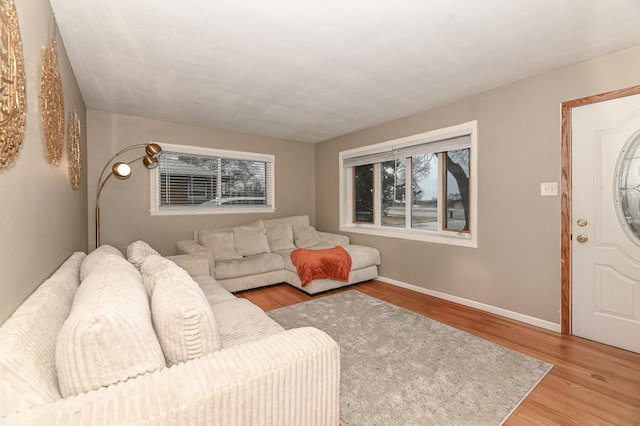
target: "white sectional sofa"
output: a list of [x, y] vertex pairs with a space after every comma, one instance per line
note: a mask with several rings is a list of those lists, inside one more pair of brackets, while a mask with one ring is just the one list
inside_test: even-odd
[[[349, 237], [342, 235], [316, 231], [310, 224], [309, 217], [305, 215], [266, 220], [260, 220], [245, 226], [233, 228], [207, 229], [194, 231], [194, 239], [177, 242], [177, 253], [199, 255], [206, 257], [209, 261], [210, 275], [229, 291], [235, 292], [280, 283], [287, 283], [308, 293], [313, 294], [351, 284], [377, 278], [380, 255], [377, 249], [365, 246], [349, 244]], [[330, 279], [316, 279], [303, 286], [290, 256], [292, 251], [297, 248], [322, 249], [332, 248], [336, 246], [342, 246], [351, 256], [351, 268], [347, 282]]]
[[0, 424], [90, 425], [94, 424], [231, 425], [339, 425], [339, 399], [340, 365], [338, 344], [323, 332], [311, 327], [285, 330], [249, 301], [234, 297], [210, 276], [207, 260], [196, 256], [177, 256], [170, 260], [160, 257], [144, 243], [138, 242], [129, 246], [129, 262], [115, 248], [104, 246], [88, 255], [76, 252], [19, 307], [0, 328]]

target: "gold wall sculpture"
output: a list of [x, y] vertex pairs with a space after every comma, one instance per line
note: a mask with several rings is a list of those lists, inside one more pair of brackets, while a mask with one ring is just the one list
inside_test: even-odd
[[80, 132], [80, 124], [75, 105], [74, 105], [69, 117], [68, 134], [68, 166], [71, 185], [73, 189], [78, 189], [80, 185], [81, 155], [80, 142], [81, 133]]
[[26, 88], [22, 44], [17, 14], [13, 0], [0, 0], [0, 168], [11, 165], [19, 150], [22, 142], [26, 118]]
[[64, 112], [64, 101], [61, 74], [60, 75], [57, 57], [57, 43], [55, 29], [54, 30], [50, 46], [44, 53], [42, 69], [41, 104], [42, 108], [44, 135], [48, 154], [51, 161], [54, 165], [58, 165], [61, 159], [64, 142], [65, 119]]

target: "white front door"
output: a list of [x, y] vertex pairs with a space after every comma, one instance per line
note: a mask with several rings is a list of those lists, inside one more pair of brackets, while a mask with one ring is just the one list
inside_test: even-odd
[[571, 117], [572, 175], [571, 179], [572, 191], [572, 269], [572, 334], [603, 343], [640, 353], [640, 95], [633, 95], [573, 108]]

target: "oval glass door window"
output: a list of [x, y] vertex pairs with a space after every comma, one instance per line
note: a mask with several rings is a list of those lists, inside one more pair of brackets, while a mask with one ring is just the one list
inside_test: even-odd
[[636, 244], [640, 244], [640, 135], [636, 135], [631, 141], [627, 143], [625, 148], [622, 152], [618, 162], [617, 173], [617, 194], [619, 199], [617, 201], [618, 215], [626, 232]]

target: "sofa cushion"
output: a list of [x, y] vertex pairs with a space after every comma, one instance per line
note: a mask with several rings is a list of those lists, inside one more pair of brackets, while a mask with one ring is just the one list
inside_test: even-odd
[[81, 284], [76, 294], [70, 314], [61, 329], [57, 339], [56, 352], [56, 365], [61, 395], [66, 397], [102, 387], [162, 368], [166, 366], [165, 359], [152, 326], [148, 297], [138, 270], [122, 257], [110, 255], [101, 260]]
[[270, 227], [276, 226], [282, 224], [289, 224], [293, 228], [297, 227], [310, 226], [310, 221], [308, 215], [302, 215], [298, 216], [292, 216], [274, 219], [262, 220], [264, 228], [268, 231]]
[[380, 265], [380, 254], [378, 250], [372, 247], [359, 245], [347, 245], [343, 248], [350, 254], [352, 261], [352, 266], [351, 270], [357, 270], [365, 268], [374, 265]]
[[[204, 240], [208, 235], [213, 234], [228, 232], [233, 232], [233, 228], [215, 228], [211, 229], [203, 229], [194, 231], [194, 238], [200, 245], [204, 245]], [[243, 226], [251, 226], [255, 227], [259, 229], [264, 229], [264, 225], [262, 220], [259, 220]]]
[[147, 256], [152, 255], [160, 255], [157, 251], [144, 241], [139, 240], [133, 243], [132, 243], [127, 246], [127, 259], [139, 270]]
[[102, 245], [86, 256], [81, 265], [80, 272], [80, 281], [82, 282], [95, 266], [103, 260], [111, 256], [114, 256], [122, 258], [124, 257], [122, 253], [117, 249], [111, 246], [107, 245]]
[[216, 321], [206, 297], [198, 285], [185, 271], [169, 260], [164, 259], [160, 264], [151, 302], [151, 308], [153, 323], [155, 329], [166, 360], [169, 366], [197, 358], [221, 349], [221, 342]]
[[194, 277], [194, 279], [202, 290], [211, 307], [215, 310], [215, 304], [229, 300], [234, 300], [237, 298], [215, 280], [213, 277], [207, 275], [205, 276], [200, 276]]
[[224, 231], [226, 232], [212, 233], [208, 233], [203, 236], [202, 244], [210, 250], [213, 255], [216, 262], [218, 261], [243, 258], [242, 256], [236, 252], [235, 246], [234, 233], [231, 231]]
[[36, 289], [34, 293], [0, 326], [0, 419], [9, 413], [61, 399], [56, 371], [56, 340], [60, 330], [71, 309], [74, 296], [79, 284], [79, 274], [81, 263], [87, 257], [85, 253], [78, 252], [70, 256], [56, 272]]
[[252, 226], [243, 226], [241, 227], [237, 227], [233, 229], [236, 252], [242, 256], [251, 256], [271, 252], [264, 227], [263, 229]]
[[245, 299], [235, 298], [233, 300], [229, 300], [215, 305], [214, 315], [219, 326], [222, 343], [223, 348], [227, 348], [284, 331], [283, 327], [273, 320], [263, 311], [257, 306]]
[[170, 260], [183, 269], [191, 276], [208, 275], [210, 271], [209, 266], [209, 260], [206, 254], [183, 254], [179, 255], [167, 256], [166, 259]]
[[286, 223], [282, 223], [266, 228], [267, 237], [270, 249], [273, 251], [287, 249], [291, 249], [295, 248], [293, 234], [293, 230], [290, 224]]
[[267, 253], [258, 255], [246, 257], [241, 259], [216, 262], [214, 271], [216, 279], [226, 279], [254, 275], [267, 272], [280, 270], [284, 268], [284, 262], [281, 256], [271, 253]]
[[323, 241], [320, 236], [312, 226], [299, 226], [293, 228], [295, 246], [299, 248], [308, 248], [319, 244]]
[[199, 244], [204, 246], [204, 241], [207, 236], [213, 234], [221, 233], [226, 232], [232, 232], [232, 228], [219, 228], [217, 229], [205, 229], [194, 231], [194, 238]]

